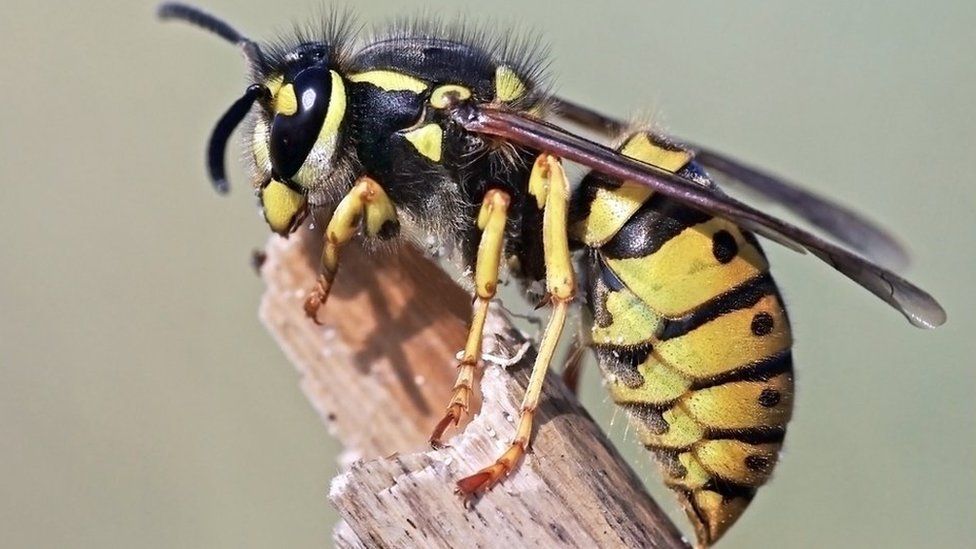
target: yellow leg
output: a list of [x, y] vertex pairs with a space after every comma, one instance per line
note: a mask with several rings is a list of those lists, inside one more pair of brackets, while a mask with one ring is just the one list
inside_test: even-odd
[[326, 301], [338, 271], [339, 249], [356, 235], [362, 223], [368, 236], [378, 236], [398, 224], [395, 207], [379, 184], [367, 176], [362, 176], [356, 182], [353, 187], [339, 203], [326, 229], [326, 236], [322, 256], [322, 270], [316, 286], [306, 299], [304, 307], [307, 315], [319, 324], [318, 313]]
[[526, 452], [531, 441], [534, 415], [540, 399], [543, 383], [565, 323], [569, 306], [575, 295], [576, 284], [568, 245], [567, 222], [569, 195], [569, 185], [559, 160], [551, 155], [543, 154], [535, 161], [529, 183], [529, 192], [536, 197], [540, 208], [544, 208], [543, 219], [543, 237], [546, 271], [546, 285], [553, 311], [546, 327], [523, 401], [515, 436], [510, 446], [495, 463], [470, 476], [457, 482], [458, 493], [467, 496], [490, 488], [511, 472]]
[[444, 432], [451, 424], [457, 424], [462, 414], [468, 410], [471, 395], [474, 390], [474, 374], [481, 355], [482, 335], [490, 301], [495, 295], [498, 282], [499, 270], [510, 198], [508, 194], [500, 190], [489, 190], [485, 195], [477, 223], [482, 232], [476, 260], [475, 277], [475, 293], [476, 297], [470, 329], [462, 357], [458, 365], [458, 375], [449, 404], [443, 418], [438, 422], [429, 440], [432, 445], [439, 446]]

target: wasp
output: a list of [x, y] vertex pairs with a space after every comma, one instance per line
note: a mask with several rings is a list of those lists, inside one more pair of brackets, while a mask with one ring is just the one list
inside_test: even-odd
[[[246, 120], [251, 172], [264, 217], [273, 232], [288, 237], [313, 210], [330, 211], [319, 276], [304, 305], [310, 320], [318, 322], [340, 266], [342, 248], [360, 235], [365, 242], [436, 239], [449, 245], [473, 282], [474, 303], [469, 335], [459, 359], [457, 381], [442, 420], [433, 429], [433, 445], [467, 412], [481, 355], [482, 331], [503, 270], [527, 286], [541, 282], [550, 312], [523, 401], [514, 439], [497, 461], [457, 481], [457, 491], [467, 497], [492, 488], [517, 466], [530, 444], [542, 386], [573, 304], [581, 304], [582, 348], [593, 349], [614, 402], [626, 410], [642, 444], [658, 459], [666, 482], [677, 494], [702, 546], [714, 544], [741, 515], [775, 466], [791, 414], [794, 389], [789, 318], [757, 236], [817, 257], [902, 313], [916, 327], [940, 326], [947, 316], [935, 299], [891, 270], [908, 256], [892, 236], [849, 209], [712, 150], [618, 121], [551, 94], [542, 70], [543, 59], [529, 47], [458, 32], [442, 25], [400, 24], [354, 49], [348, 25], [334, 24], [273, 43], [258, 44], [219, 19], [190, 6], [168, 2], [159, 8], [159, 16], [195, 24], [241, 48], [251, 83], [218, 121], [206, 149], [209, 176], [218, 192], [227, 192], [224, 153], [233, 131]], [[722, 192], [712, 172], [778, 202], [834, 241], [772, 216]], [[573, 186], [562, 164], [569, 160], [591, 170]], [[615, 148], [564, 129], [566, 122], [589, 130]]]

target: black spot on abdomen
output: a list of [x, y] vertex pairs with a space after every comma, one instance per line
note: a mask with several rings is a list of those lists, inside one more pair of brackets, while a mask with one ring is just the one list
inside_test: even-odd
[[712, 240], [712, 252], [717, 261], [722, 264], [730, 263], [738, 253], [738, 246], [733, 235], [725, 230], [720, 230], [713, 235]]
[[774, 320], [771, 314], [767, 312], [759, 312], [753, 317], [750, 328], [752, 333], [757, 336], [765, 336], [772, 332], [774, 325]]
[[763, 472], [769, 469], [772, 465], [772, 461], [769, 456], [757, 454], [746, 456], [744, 462], [746, 467], [753, 471], [759, 472]]
[[759, 394], [758, 401], [760, 405], [766, 408], [771, 408], [775, 406], [780, 402], [781, 396], [780, 392], [776, 390], [768, 388], [766, 388]]

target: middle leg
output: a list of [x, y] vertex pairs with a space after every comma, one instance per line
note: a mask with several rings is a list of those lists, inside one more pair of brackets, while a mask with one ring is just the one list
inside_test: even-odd
[[567, 223], [569, 199], [569, 184], [559, 160], [554, 156], [543, 154], [536, 159], [529, 182], [529, 192], [536, 197], [539, 207], [543, 209], [543, 244], [548, 298], [553, 307], [552, 313], [544, 333], [522, 404], [515, 436], [507, 450], [491, 465], [457, 483], [457, 493], [467, 496], [490, 488], [512, 471], [528, 449], [531, 439], [534, 417], [541, 395], [543, 384], [566, 320], [569, 306], [575, 295], [576, 283], [569, 250]]

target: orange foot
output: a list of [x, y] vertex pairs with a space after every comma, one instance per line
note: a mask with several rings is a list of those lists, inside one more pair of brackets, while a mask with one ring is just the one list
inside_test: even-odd
[[330, 289], [330, 285], [323, 275], [319, 275], [316, 286], [309, 292], [304, 304], [304, 308], [306, 315], [318, 325], [322, 325], [318, 318], [319, 311], [324, 305], [328, 298]]
[[436, 425], [432, 434], [429, 439], [431, 446], [438, 449], [444, 447], [442, 440], [445, 431], [451, 425], [457, 425], [461, 416], [466, 409], [462, 404], [454, 403], [449, 406], [443, 418]]
[[524, 455], [525, 451], [522, 443], [517, 442], [512, 444], [506, 452], [493, 464], [472, 475], [459, 480], [456, 485], [456, 493], [467, 499], [479, 493], [484, 492], [490, 489], [508, 475], [515, 467]]

